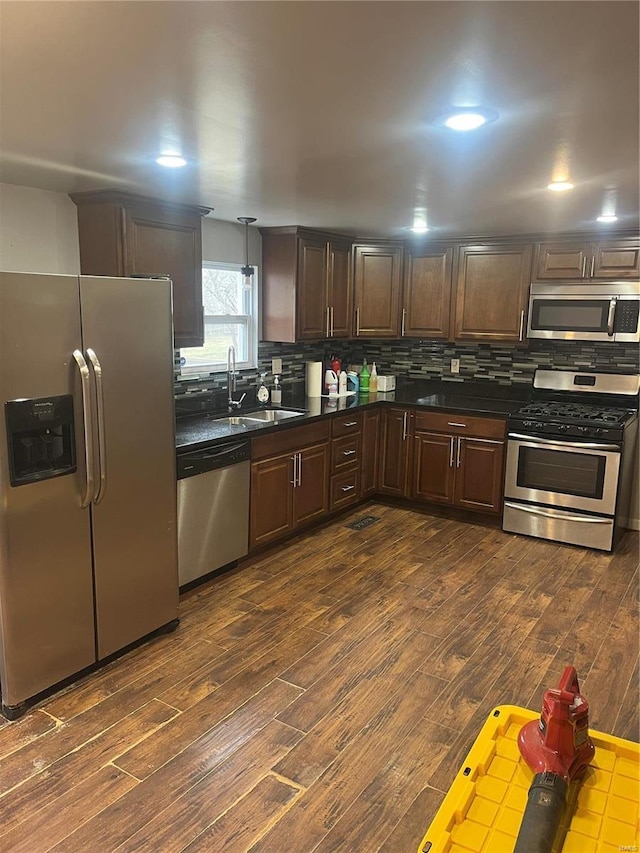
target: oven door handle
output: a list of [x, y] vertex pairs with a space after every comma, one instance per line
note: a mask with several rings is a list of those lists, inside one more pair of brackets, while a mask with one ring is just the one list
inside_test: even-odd
[[548, 511], [546, 512], [540, 509], [519, 504], [514, 504], [505, 500], [504, 506], [509, 508], [552, 519], [588, 523], [596, 523], [611, 524], [611, 519], [598, 518], [593, 516], [577, 516], [564, 513]]
[[561, 447], [566, 447], [579, 450], [580, 449], [618, 451], [620, 451], [619, 445], [595, 443], [575, 442], [568, 442], [560, 440], [545, 438], [514, 433], [509, 433], [507, 438], [512, 439], [523, 440], [529, 442], [548, 445], [553, 445]]

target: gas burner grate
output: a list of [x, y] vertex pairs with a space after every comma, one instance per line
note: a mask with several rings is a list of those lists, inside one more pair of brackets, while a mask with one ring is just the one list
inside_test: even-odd
[[345, 526], [350, 529], [355, 530], [361, 530], [373, 524], [379, 520], [379, 518], [374, 516], [368, 515], [346, 525]]

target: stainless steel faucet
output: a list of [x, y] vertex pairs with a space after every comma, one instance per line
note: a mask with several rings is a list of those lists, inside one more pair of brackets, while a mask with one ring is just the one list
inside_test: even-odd
[[236, 357], [235, 348], [232, 344], [228, 349], [227, 360], [227, 373], [228, 395], [228, 403], [229, 411], [240, 408], [243, 401], [246, 395], [246, 392], [242, 394], [241, 398], [237, 401], [232, 398], [236, 390]]

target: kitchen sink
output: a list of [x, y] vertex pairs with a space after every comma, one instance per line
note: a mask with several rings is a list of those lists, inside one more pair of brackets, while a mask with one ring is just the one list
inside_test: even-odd
[[244, 418], [265, 422], [275, 422], [294, 417], [300, 417], [306, 413], [303, 411], [296, 411], [280, 409], [269, 409], [248, 413]]
[[303, 411], [295, 411], [279, 409], [270, 409], [253, 412], [242, 415], [221, 417], [215, 419], [217, 423], [226, 424], [232, 426], [240, 426], [255, 427], [260, 424], [277, 423], [293, 417], [300, 417], [306, 413]]

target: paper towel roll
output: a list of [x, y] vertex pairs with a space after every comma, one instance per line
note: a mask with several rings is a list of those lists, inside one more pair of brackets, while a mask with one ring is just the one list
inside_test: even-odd
[[322, 393], [323, 369], [323, 363], [319, 361], [317, 362], [306, 362], [306, 397], [320, 397]]

